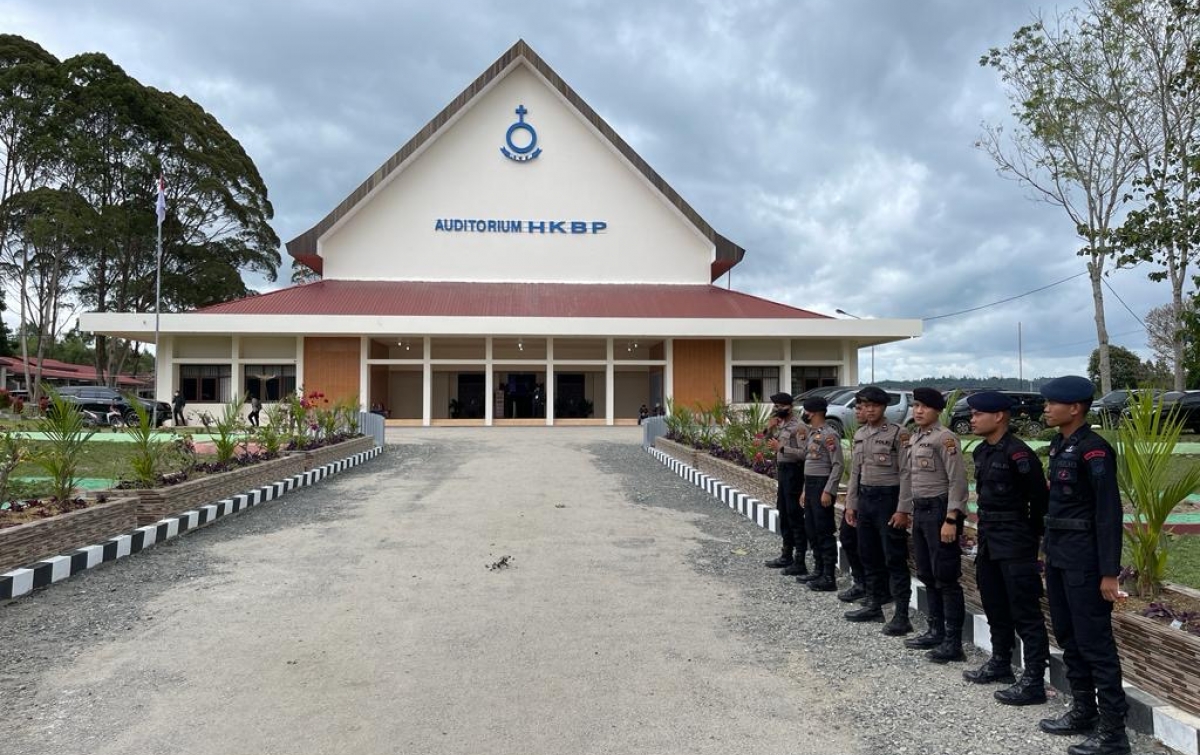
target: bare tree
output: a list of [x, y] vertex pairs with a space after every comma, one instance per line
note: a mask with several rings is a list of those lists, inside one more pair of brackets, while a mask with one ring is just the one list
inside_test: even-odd
[[1182, 325], [1188, 314], [1194, 311], [1191, 301], [1183, 303], [1183, 311], [1177, 310], [1175, 303], [1168, 303], [1150, 310], [1145, 318], [1148, 345], [1157, 361], [1165, 363], [1171, 371], [1172, 375], [1182, 370], [1183, 366], [1178, 361], [1176, 346], [1187, 339]]
[[1125, 70], [1111, 65], [1112, 60], [1131, 55], [1132, 38], [1113, 33], [1109, 39], [1098, 39], [1082, 13], [1076, 10], [1058, 17], [1050, 26], [1042, 18], [1018, 30], [1007, 47], [991, 49], [979, 62], [1000, 72], [1017, 126], [1010, 133], [998, 124], [983, 124], [984, 133], [976, 144], [995, 161], [1000, 175], [1016, 180], [1030, 190], [1033, 198], [1063, 208], [1084, 244], [1077, 253], [1085, 258], [1092, 291], [1102, 391], [1112, 390], [1109, 342], [1103, 307], [1103, 276], [1114, 252], [1112, 238], [1125, 194], [1140, 163], [1129, 126], [1110, 104], [1129, 84]]

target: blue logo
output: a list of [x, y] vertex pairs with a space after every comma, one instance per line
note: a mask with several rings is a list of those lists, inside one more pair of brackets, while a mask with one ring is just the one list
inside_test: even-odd
[[[515, 111], [519, 119], [509, 127], [506, 134], [506, 147], [501, 148], [502, 154], [510, 160], [521, 162], [529, 161], [538, 157], [543, 151], [537, 147], [537, 133], [532, 125], [525, 122], [524, 118], [528, 111], [522, 104]], [[519, 131], [526, 132], [526, 135], [517, 138], [525, 144], [519, 145], [514, 142], [514, 135]]]

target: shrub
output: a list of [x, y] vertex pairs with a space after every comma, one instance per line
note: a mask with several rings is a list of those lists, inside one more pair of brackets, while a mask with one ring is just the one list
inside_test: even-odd
[[236, 396], [224, 407], [221, 415], [214, 423], [214, 442], [218, 465], [225, 465], [235, 456], [238, 445], [245, 442], [242, 433], [241, 403]]
[[154, 486], [170, 446], [155, 426], [153, 415], [134, 397], [128, 397], [128, 402], [135, 412], [137, 422], [127, 428], [134, 445], [134, 453], [130, 461], [131, 472], [135, 482], [144, 487]]
[[51, 403], [51, 410], [36, 422], [38, 429], [45, 434], [49, 448], [37, 457], [36, 462], [50, 478], [51, 495], [59, 501], [66, 501], [73, 497], [78, 479], [76, 475], [82, 452], [95, 431], [86, 427], [82, 413], [77, 410], [73, 404], [65, 400], [55, 391], [51, 390], [49, 394]]
[[10, 500], [9, 495], [12, 490], [12, 473], [15, 469], [28, 455], [28, 447], [23, 436], [13, 433], [1, 433], [0, 438], [0, 503]]

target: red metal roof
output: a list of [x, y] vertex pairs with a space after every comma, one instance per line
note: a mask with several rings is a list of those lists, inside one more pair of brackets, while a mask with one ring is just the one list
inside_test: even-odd
[[800, 319], [827, 316], [711, 285], [581, 284], [382, 281], [326, 280], [206, 307], [198, 314], [423, 316], [601, 318]]
[[[68, 363], [53, 359], [47, 358], [42, 361], [41, 379], [66, 380], [89, 383], [100, 383], [94, 366]], [[14, 375], [23, 375], [25, 362], [19, 357], [0, 357], [0, 363], [8, 368], [9, 372]], [[149, 382], [127, 375], [117, 375], [116, 384], [123, 386], [144, 386]], [[37, 363], [36, 359], [31, 358], [29, 362], [32, 375]]]

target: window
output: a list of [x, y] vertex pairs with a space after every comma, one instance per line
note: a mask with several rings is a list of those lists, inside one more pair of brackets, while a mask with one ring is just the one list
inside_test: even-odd
[[779, 392], [779, 377], [780, 369], [775, 367], [734, 366], [732, 370], [733, 386], [733, 403], [751, 403], [757, 401], [766, 402], [771, 395]]
[[231, 392], [232, 370], [230, 365], [185, 365], [180, 365], [180, 390], [185, 400], [189, 402], [225, 403], [232, 399]]
[[244, 365], [244, 397], [257, 396], [262, 402], [275, 402], [287, 395], [294, 395], [296, 388], [296, 369], [294, 365]]
[[838, 385], [838, 366], [792, 366], [791, 385], [793, 394], [799, 394], [815, 388]]

